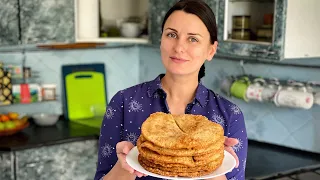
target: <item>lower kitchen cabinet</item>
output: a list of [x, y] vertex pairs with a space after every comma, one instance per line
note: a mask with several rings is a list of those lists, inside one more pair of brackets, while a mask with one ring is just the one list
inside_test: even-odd
[[95, 173], [97, 160], [98, 142], [97, 140], [89, 140], [85, 141], [75, 142], [37, 148], [24, 150], [16, 152], [16, 180], [34, 179], [37, 180], [69, 180], [73, 179], [82, 180], [92, 180]]
[[13, 159], [13, 152], [9, 152], [7, 153], [0, 153], [0, 180], [14, 180], [14, 175], [13, 164], [14, 166]]

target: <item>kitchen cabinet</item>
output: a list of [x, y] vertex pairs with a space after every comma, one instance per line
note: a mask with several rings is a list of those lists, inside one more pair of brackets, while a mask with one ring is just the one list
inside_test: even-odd
[[18, 8], [18, 3], [17, 1], [7, 0], [1, 0], [0, 3], [0, 46], [6, 46], [17, 45], [19, 42], [19, 27]]
[[3, 180], [14, 180], [14, 172], [13, 168], [14, 164], [13, 154], [8, 152], [9, 153], [0, 153], [0, 179]]
[[149, 11], [150, 25], [149, 23], [150, 31], [149, 36], [151, 43], [156, 45], [160, 44], [161, 36], [162, 29], [161, 28], [162, 22], [164, 17], [166, 13], [170, 8], [172, 6], [178, 1], [174, 0], [161, 0], [163, 1], [155, 0], [150, 0], [149, 3], [150, 3], [149, 7]]
[[98, 149], [97, 146], [97, 140], [86, 140], [88, 141], [75, 142], [56, 145], [24, 150], [16, 152], [16, 174], [17, 180], [32, 179], [46, 180], [50, 179], [54, 180], [59, 179], [69, 180], [73, 179], [84, 180], [89, 180], [93, 179], [95, 172], [96, 168], [97, 154]]
[[[150, 23], [149, 25], [150, 29], [149, 33], [151, 44], [158, 45], [160, 44], [162, 28], [161, 30], [163, 19], [166, 13], [177, 1], [178, 0], [160, 0], [162, 1], [156, 0], [150, 0], [149, 3], [149, 13]], [[217, 11], [219, 0], [205, 0], [205, 1], [211, 8], [217, 17]]]
[[51, 43], [70, 42], [74, 41], [74, 0], [54, 0], [56, 1], [48, 0], [20, 0], [20, 11], [21, 33], [22, 43], [25, 44]]
[[148, 0], [136, 0], [132, 1], [124, 0], [116, 0], [118, 1], [110, 0], [75, 0], [75, 38], [76, 42], [100, 42], [123, 43], [140, 43], [144, 44], [148, 43], [148, 34], [147, 29], [148, 23], [147, 19], [148, 11]]
[[[218, 49], [218, 53], [230, 56], [239, 57], [251, 57], [259, 59], [274, 60], [279, 60], [301, 58], [320, 57], [320, 36], [317, 35], [320, 30], [320, 25], [317, 18], [319, 13], [317, 7], [320, 7], [320, 1], [316, 0], [309, 0], [305, 1], [297, 0], [219, 0], [218, 21], [218, 38], [219, 42]], [[235, 16], [244, 16], [249, 17], [249, 28], [245, 28], [248, 24], [244, 23], [240, 27], [233, 23]], [[247, 22], [246, 20], [237, 22]], [[248, 33], [250, 37], [246, 36]], [[242, 36], [236, 36], [240, 34]]]

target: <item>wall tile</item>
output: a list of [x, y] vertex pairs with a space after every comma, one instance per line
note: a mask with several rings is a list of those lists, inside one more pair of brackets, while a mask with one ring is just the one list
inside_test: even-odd
[[[42, 51], [26, 52], [26, 66], [31, 67], [33, 71], [38, 71], [41, 78], [36, 82], [45, 83], [53, 83], [57, 85], [58, 102], [52, 102], [38, 103], [27, 105], [17, 105], [4, 107], [1, 111], [10, 111], [8, 110], [18, 111], [24, 113], [47, 112], [62, 113], [61, 80], [62, 79], [61, 70], [62, 65], [73, 64], [80, 64], [101, 63], [105, 64], [106, 81], [107, 91], [107, 101], [109, 101], [116, 92], [139, 83], [139, 49], [136, 47], [122, 49], [118, 48], [107, 49], [87, 50], [61, 51]], [[0, 54], [0, 58], [4, 59], [4, 63], [11, 62], [11, 58], [19, 60], [21, 58], [21, 54], [18, 53], [14, 54]]]

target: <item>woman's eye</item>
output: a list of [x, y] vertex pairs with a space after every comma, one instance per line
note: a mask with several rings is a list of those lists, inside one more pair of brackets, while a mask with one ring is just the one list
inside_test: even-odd
[[174, 33], [170, 33], [166, 35], [171, 38], [176, 38], [178, 36]]
[[199, 41], [195, 38], [194, 37], [190, 37], [189, 40], [191, 42], [197, 42]]

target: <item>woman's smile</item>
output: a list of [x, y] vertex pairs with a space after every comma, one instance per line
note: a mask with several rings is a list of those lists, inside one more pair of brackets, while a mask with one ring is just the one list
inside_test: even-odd
[[170, 58], [173, 62], [178, 63], [184, 63], [188, 61], [188, 60], [174, 56], [170, 56]]

